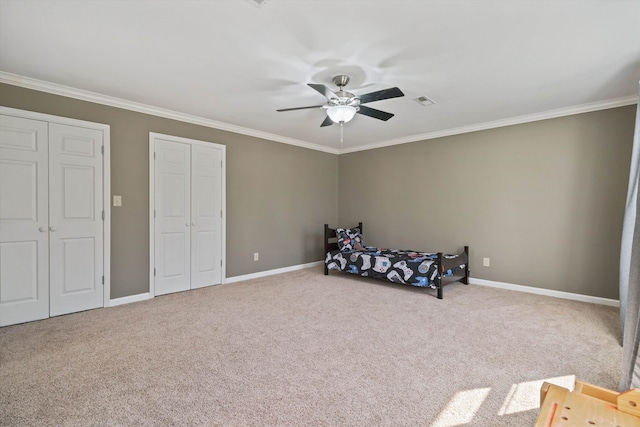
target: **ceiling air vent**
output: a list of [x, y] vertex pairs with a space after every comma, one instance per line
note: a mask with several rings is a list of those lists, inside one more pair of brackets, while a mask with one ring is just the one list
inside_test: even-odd
[[264, 5], [269, 0], [246, 0], [250, 3], [256, 6], [260, 7]]
[[425, 96], [421, 96], [417, 98], [414, 98], [414, 102], [415, 101], [424, 106], [432, 105], [435, 104], [435, 101]]

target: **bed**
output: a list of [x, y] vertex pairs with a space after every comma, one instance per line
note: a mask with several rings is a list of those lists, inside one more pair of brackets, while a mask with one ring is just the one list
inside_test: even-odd
[[469, 247], [464, 245], [464, 251], [457, 255], [423, 252], [408, 250], [389, 249], [366, 246], [362, 234], [363, 226], [361, 221], [357, 227], [345, 228], [329, 228], [328, 224], [324, 224], [324, 235], [325, 255], [324, 274], [328, 275], [330, 270], [336, 270], [367, 277], [371, 277], [408, 285], [426, 288], [436, 289], [438, 300], [443, 298], [443, 285], [458, 281], [465, 284], [469, 284]]

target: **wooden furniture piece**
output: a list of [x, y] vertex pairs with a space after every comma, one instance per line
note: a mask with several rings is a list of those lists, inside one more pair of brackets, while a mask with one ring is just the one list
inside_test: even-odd
[[535, 427], [567, 426], [577, 426], [636, 427], [640, 426], [640, 389], [633, 389], [620, 393], [576, 380], [574, 391], [552, 384], [544, 382], [541, 388], [540, 395], [541, 403], [540, 412]]
[[[436, 288], [438, 300], [444, 298], [442, 289], [445, 284], [459, 281], [465, 284], [469, 284], [469, 247], [464, 245], [464, 251], [457, 255], [446, 255], [441, 252], [435, 253], [429, 253], [378, 248], [366, 245], [358, 250], [340, 250], [338, 243], [338, 234], [334, 228], [329, 228], [328, 224], [324, 224], [324, 241], [325, 259], [324, 274], [328, 275], [330, 269], [342, 271], [363, 276], [371, 277], [414, 286]], [[357, 226], [347, 230], [359, 229], [361, 236], [363, 226], [361, 221]], [[377, 261], [384, 262], [383, 268]], [[368, 260], [363, 263], [362, 258]]]

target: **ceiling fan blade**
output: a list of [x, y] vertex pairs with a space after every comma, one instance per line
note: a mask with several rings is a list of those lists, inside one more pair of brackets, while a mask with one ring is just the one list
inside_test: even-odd
[[321, 84], [308, 84], [308, 86], [309, 86], [317, 91], [326, 97], [327, 99], [338, 98], [338, 96], [326, 86]]
[[395, 115], [393, 114], [365, 106], [360, 105], [359, 109], [357, 113], [372, 117], [381, 120], [386, 121]]
[[392, 88], [386, 89], [357, 96], [360, 100], [360, 104], [366, 103], [404, 96], [404, 94], [397, 86]]
[[320, 126], [321, 127], [329, 126], [333, 124], [334, 122], [329, 118], [331, 117], [327, 116]]
[[279, 109], [275, 111], [280, 112], [297, 110], [308, 109], [317, 108], [321, 108], [324, 106], [322, 105], [317, 105], [315, 106], [297, 107], [293, 108]]

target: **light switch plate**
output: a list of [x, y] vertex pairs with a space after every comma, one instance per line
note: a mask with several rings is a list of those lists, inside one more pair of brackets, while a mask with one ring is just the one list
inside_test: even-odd
[[113, 205], [114, 207], [118, 207], [122, 206], [122, 197], [119, 195], [114, 195], [113, 198]]

